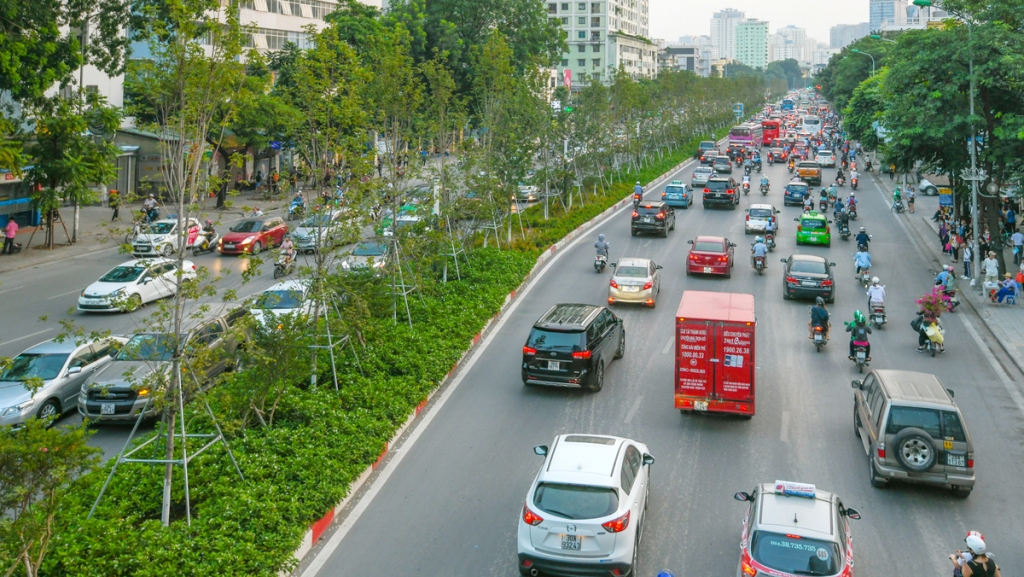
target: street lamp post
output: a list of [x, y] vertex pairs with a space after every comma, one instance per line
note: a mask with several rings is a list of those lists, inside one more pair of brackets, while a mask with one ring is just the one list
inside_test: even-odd
[[[978, 278], [982, 257], [980, 253], [979, 202], [979, 196], [978, 183], [988, 177], [983, 171], [979, 171], [977, 164], [977, 156], [976, 152], [977, 144], [976, 135], [974, 129], [974, 115], [975, 79], [973, 71], [973, 22], [967, 17], [962, 19], [968, 27], [969, 35], [969, 109], [970, 137], [970, 153], [971, 167], [965, 179], [971, 181], [972, 193], [971, 199], [972, 213], [972, 228], [974, 240], [973, 247], [975, 270], [975, 278]], [[914, 5], [920, 7], [932, 7], [932, 0], [912, 0]], [[984, 289], [981, 282], [975, 282], [977, 291], [983, 293]]]
[[893, 40], [885, 38], [880, 35], [871, 35], [868, 37], [875, 40], [879, 40], [881, 41], [890, 43], [897, 44], [897, 42]]
[[851, 49], [851, 53], [859, 54], [864, 55], [870, 58], [872, 63], [872, 67], [871, 74], [873, 76], [875, 72], [875, 60], [873, 56], [869, 54], [858, 49]]

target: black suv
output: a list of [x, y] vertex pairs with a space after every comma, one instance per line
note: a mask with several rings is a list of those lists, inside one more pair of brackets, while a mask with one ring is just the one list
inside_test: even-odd
[[656, 232], [666, 239], [670, 230], [674, 230], [676, 218], [674, 209], [665, 202], [647, 202], [637, 206], [632, 214], [631, 231], [632, 236], [636, 236], [642, 232]]
[[702, 165], [710, 165], [714, 158], [719, 155], [719, 152], [715, 141], [700, 141], [695, 157], [695, 158], [699, 159]]
[[740, 195], [736, 181], [732, 178], [716, 177], [708, 180], [703, 191], [703, 207], [708, 208], [713, 205], [722, 205], [734, 210], [738, 204]]
[[595, 392], [602, 389], [605, 367], [611, 360], [621, 358], [625, 351], [625, 333], [622, 321], [606, 307], [584, 304], [558, 304], [546, 312], [534, 325], [523, 349], [522, 378], [525, 385], [541, 384], [568, 387], [583, 387]]

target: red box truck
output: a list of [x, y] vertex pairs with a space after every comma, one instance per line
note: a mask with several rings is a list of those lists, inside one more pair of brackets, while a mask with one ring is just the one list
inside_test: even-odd
[[755, 334], [756, 324], [753, 295], [688, 290], [684, 292], [676, 316], [675, 407], [684, 412], [691, 411], [729, 413], [749, 418], [755, 414]]

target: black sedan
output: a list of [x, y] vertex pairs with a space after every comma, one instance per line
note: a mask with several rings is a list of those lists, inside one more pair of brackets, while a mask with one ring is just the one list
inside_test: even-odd
[[797, 254], [781, 261], [785, 264], [783, 288], [783, 295], [784, 299], [823, 297], [829, 303], [834, 302], [835, 294], [834, 276], [831, 269], [837, 265], [819, 256]]
[[769, 157], [775, 162], [785, 162], [788, 158], [787, 154], [783, 148], [771, 148], [769, 152]]

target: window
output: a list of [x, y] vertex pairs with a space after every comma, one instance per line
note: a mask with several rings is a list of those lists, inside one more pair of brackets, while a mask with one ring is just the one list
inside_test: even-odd
[[596, 68], [600, 67], [601, 58], [595, 58], [593, 59], [592, 60], [592, 67]]
[[601, 18], [599, 17], [592, 17], [591, 20], [591, 27], [600, 27], [601, 25]]
[[[839, 545], [842, 551], [845, 552], [847, 548], [846, 523], [845, 517], [841, 516], [837, 516], [838, 522], [838, 537]], [[843, 511], [844, 508], [841, 501], [837, 501], [837, 511]]]
[[582, 44], [579, 44], [578, 47], [578, 52], [585, 52], [586, 48], [586, 45]]
[[577, 38], [581, 40], [585, 40], [586, 38], [586, 31], [578, 31], [577, 34]]
[[570, 64], [569, 63], [568, 59], [562, 59], [561, 64], [562, 67], [566, 67]]
[[564, 11], [568, 11], [570, 10], [570, 6], [568, 2], [565, 2], [561, 3], [561, 10]]
[[945, 439], [957, 442], [966, 442], [966, 436], [960, 420], [956, 412], [950, 411], [942, 411], [943, 423], [943, 435]]
[[902, 429], [912, 427], [922, 429], [934, 438], [942, 438], [939, 410], [909, 407], [892, 407], [886, 430], [886, 434], [894, 435], [899, 433]]
[[569, 18], [567, 17], [562, 17], [561, 20], [561, 24], [564, 25], [568, 25], [569, 23]]
[[627, 460], [624, 458], [622, 465], [620, 477], [620, 480], [623, 491], [628, 495], [631, 491], [632, 486], [635, 480], [635, 475], [632, 471]]
[[90, 358], [91, 354], [91, 347], [86, 347], [81, 350], [69, 361], [68, 368], [78, 367], [83, 368], [92, 362]]
[[577, 65], [584, 68], [586, 61], [585, 59], [578, 59], [577, 61]]
[[208, 345], [219, 339], [223, 332], [224, 332], [223, 327], [219, 321], [213, 322], [203, 327], [198, 331], [194, 340], [194, 344], [203, 346]]
[[600, 13], [601, 11], [601, 4], [598, 2], [592, 2], [591, 5], [591, 13]]
[[581, 16], [577, 18], [577, 24], [581, 26], [587, 25], [586, 24], [586, 17]]
[[607, 487], [601, 487], [548, 483], [539, 483], [533, 498], [534, 505], [542, 511], [568, 519], [593, 519], [610, 515], [617, 510], [619, 501], [615, 490]]
[[601, 38], [600, 33], [599, 31], [592, 31], [591, 33], [590, 40], [593, 42], [599, 42]]
[[597, 53], [601, 51], [601, 49], [600, 45], [595, 44], [590, 46], [592, 46], [592, 52]]
[[581, 11], [586, 11], [587, 7], [585, 2], [579, 2], [578, 5], [578, 10]]
[[89, 362], [91, 363], [110, 355], [113, 349], [112, 343], [109, 341], [97, 342], [91, 347], [92, 351]]
[[555, 3], [549, 3], [548, 6], [548, 13], [552, 14], [557, 13], [557, 4]]

